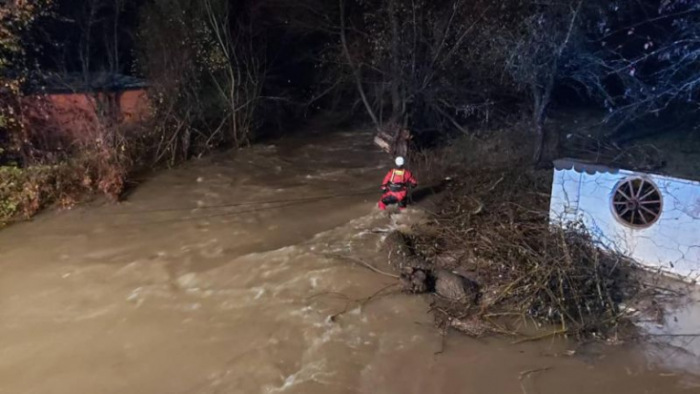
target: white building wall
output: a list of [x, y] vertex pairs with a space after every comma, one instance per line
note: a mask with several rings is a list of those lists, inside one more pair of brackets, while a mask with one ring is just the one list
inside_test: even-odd
[[[557, 162], [553, 180], [550, 210], [550, 222], [557, 224], [579, 221], [604, 245], [620, 252], [651, 268], [660, 268], [666, 271], [692, 280], [700, 278], [700, 182], [696, 182], [657, 175], [653, 175], [586, 165], [573, 162]], [[618, 221], [613, 211], [611, 202], [616, 184], [629, 176], [639, 176], [650, 180], [658, 186], [662, 193], [663, 203], [661, 215], [657, 221], [648, 228], [632, 228]]]

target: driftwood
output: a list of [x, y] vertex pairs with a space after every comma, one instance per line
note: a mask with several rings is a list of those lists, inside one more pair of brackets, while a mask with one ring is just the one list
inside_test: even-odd
[[474, 305], [478, 302], [479, 296], [479, 287], [477, 283], [463, 276], [446, 270], [438, 269], [429, 269], [413, 267], [408, 267], [402, 268], [400, 278], [403, 289], [411, 293], [422, 293], [433, 292], [439, 296], [451, 302], [461, 303], [470, 305]]
[[479, 337], [483, 335], [492, 331], [490, 327], [486, 324], [479, 318], [476, 316], [470, 316], [469, 318], [463, 319], [456, 318], [452, 317], [447, 317], [447, 326], [456, 330], [464, 334], [475, 337]]
[[408, 156], [409, 150], [409, 144], [412, 137], [410, 131], [393, 124], [391, 124], [382, 128], [374, 137], [374, 142], [380, 149], [393, 156], [401, 156], [405, 157]]
[[384, 133], [379, 132], [375, 137], [374, 140], [375, 145], [376, 145], [381, 148], [384, 152], [389, 153], [391, 152], [392, 138]]

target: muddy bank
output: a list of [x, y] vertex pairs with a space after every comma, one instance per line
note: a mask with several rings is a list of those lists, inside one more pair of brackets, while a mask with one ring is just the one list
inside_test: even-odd
[[[346, 260], [347, 255], [389, 272], [396, 267], [396, 258], [387, 263], [385, 236], [395, 229], [406, 231], [426, 218], [415, 206], [402, 215], [387, 216], [375, 211], [379, 179], [389, 164], [383, 154], [374, 150], [369, 133], [324, 134], [303, 143], [292, 139], [238, 153], [203, 160], [160, 174], [140, 187], [123, 204], [87, 207], [41, 215], [35, 220], [0, 231], [0, 393], [344, 393], [519, 393], [524, 385], [528, 393], [683, 393], [698, 390], [697, 368], [665, 346], [666, 352], [635, 346], [579, 348], [561, 339], [514, 345], [500, 338], [473, 339], [435, 330], [427, 297], [404, 294], [396, 285], [398, 281]], [[697, 317], [690, 312], [678, 321], [695, 322]]]

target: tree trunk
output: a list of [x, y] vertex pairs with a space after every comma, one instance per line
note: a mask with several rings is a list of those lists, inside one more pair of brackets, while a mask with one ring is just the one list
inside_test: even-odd
[[397, 0], [389, 0], [388, 14], [391, 25], [391, 72], [390, 79], [391, 77], [390, 91], [392, 103], [392, 114], [391, 116], [392, 122], [398, 125], [402, 125], [401, 119], [403, 110], [403, 101], [401, 97], [401, 79], [400, 46], [399, 24], [397, 18], [397, 11], [396, 4]]
[[533, 119], [534, 125], [535, 137], [535, 141], [533, 157], [533, 163], [538, 165], [541, 161], [544, 148], [545, 137], [544, 133], [543, 120], [541, 116], [537, 116]]
[[363, 87], [359, 68], [355, 66], [348, 48], [345, 30], [345, 13], [343, 0], [339, 0], [341, 25], [340, 33], [342, 48], [349, 65], [352, 71], [358, 91], [361, 97], [363, 103], [370, 117], [378, 130], [380, 129], [380, 124], [368, 100]]
[[546, 112], [551, 96], [554, 84], [554, 71], [553, 69], [543, 87], [534, 83], [531, 89], [533, 96], [533, 125], [535, 133], [535, 143], [533, 155], [533, 164], [540, 164], [543, 158], [543, 152], [545, 147], [546, 137], [546, 131], [544, 127]]

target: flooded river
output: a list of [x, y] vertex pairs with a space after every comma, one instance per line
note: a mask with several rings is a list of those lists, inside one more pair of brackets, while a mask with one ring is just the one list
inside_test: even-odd
[[[700, 393], [700, 364], [692, 353], [692, 337], [679, 337], [672, 347], [630, 344], [612, 347], [594, 346], [578, 349], [561, 340], [514, 345], [503, 339], [474, 340], [452, 333], [443, 338], [433, 326], [426, 298], [397, 293], [390, 287], [396, 280], [373, 272], [343, 257], [347, 256], [382, 265], [382, 229], [405, 226], [421, 218], [419, 208], [389, 218], [375, 209], [379, 181], [390, 162], [371, 145], [371, 135], [364, 133], [341, 133], [306, 138], [303, 143], [292, 138], [234, 153], [221, 154], [160, 173], [137, 188], [124, 203], [91, 206], [40, 215], [36, 220], [0, 230], [0, 394], [153, 393], [501, 393], [548, 394], [571, 393]], [[681, 310], [679, 316], [693, 326], [700, 316]], [[384, 295], [362, 302], [378, 292]]]

